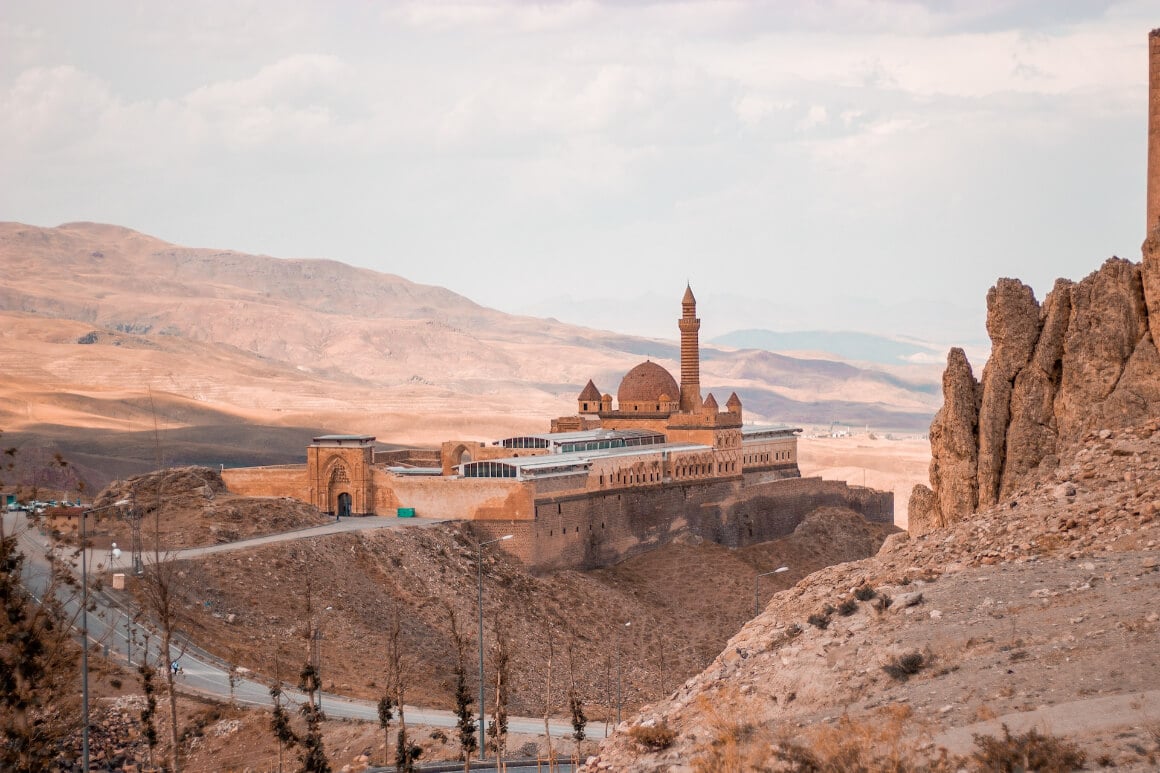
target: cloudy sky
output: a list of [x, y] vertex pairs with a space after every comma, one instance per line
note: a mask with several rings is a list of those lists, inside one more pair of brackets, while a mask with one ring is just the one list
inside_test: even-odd
[[4, 0], [0, 13], [0, 218], [47, 226], [80, 219], [116, 223], [178, 243], [290, 257], [327, 257], [443, 286], [505, 311], [530, 311], [611, 329], [674, 336], [674, 302], [691, 280], [709, 337], [743, 325], [781, 330], [825, 328], [914, 335], [942, 342], [981, 338], [984, 295], [997, 276], [1018, 276], [1044, 294], [1056, 276], [1081, 278], [1112, 253], [1138, 260], [1143, 233], [1148, 30], [1160, 24], [1157, 1], [731, 2], [409, 2]]

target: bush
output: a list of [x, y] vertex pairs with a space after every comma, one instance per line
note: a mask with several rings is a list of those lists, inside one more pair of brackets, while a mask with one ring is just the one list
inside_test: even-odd
[[820, 611], [810, 615], [807, 619], [808, 623], [820, 629], [825, 629], [828, 625], [832, 615], [835, 611], [833, 606], [826, 604]]
[[998, 773], [1012, 773], [1029, 770], [1050, 771], [1067, 771], [1081, 768], [1086, 760], [1086, 754], [1074, 743], [1056, 736], [1040, 734], [1035, 728], [1024, 734], [1012, 736], [1008, 727], [1003, 724], [1003, 738], [974, 734], [973, 739], [978, 748], [971, 757], [981, 769]]
[[869, 601], [877, 595], [875, 590], [869, 584], [864, 584], [855, 589], [854, 594], [855, 598], [859, 601]]
[[649, 751], [659, 751], [667, 748], [673, 744], [677, 734], [662, 720], [651, 725], [637, 725], [630, 728], [629, 735], [637, 744]]
[[[865, 773], [949, 773], [960, 770], [959, 760], [951, 758], [944, 748], [936, 751], [920, 747], [921, 741], [912, 731], [914, 726], [909, 707], [900, 704], [881, 710], [875, 717], [860, 721], [842, 717], [836, 726], [821, 724], [796, 737], [783, 735], [772, 748], [773, 759], [781, 765], [774, 769], [796, 773], [845, 773], [850, 770]], [[726, 768], [737, 771], [750, 768]], [[753, 769], [767, 770], [768, 766]]]
[[894, 679], [901, 681], [905, 681], [911, 676], [917, 673], [929, 664], [927, 659], [922, 653], [915, 651], [894, 658], [883, 666], [883, 670]]
[[880, 613], [884, 613], [892, 604], [892, 599], [889, 595], [880, 594], [873, 600], [872, 605], [875, 610]]
[[857, 602], [852, 598], [844, 600], [838, 607], [837, 611], [840, 616], [850, 616], [857, 610], [858, 606]]

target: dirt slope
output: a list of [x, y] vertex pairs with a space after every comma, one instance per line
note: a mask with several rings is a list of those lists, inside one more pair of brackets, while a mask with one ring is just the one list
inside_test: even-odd
[[[620, 648], [625, 707], [634, 708], [665, 693], [702, 668], [753, 613], [753, 575], [786, 564], [791, 571], [762, 579], [763, 599], [807, 573], [830, 563], [872, 554], [890, 529], [869, 524], [851, 511], [828, 509], [814, 513], [792, 537], [752, 548], [732, 550], [713, 544], [678, 543], [610, 569], [532, 577], [515, 561], [495, 551], [485, 556], [485, 607], [489, 669], [497, 621], [513, 644], [513, 712], [535, 715], [543, 711], [543, 683], [550, 628], [557, 653], [554, 712], [563, 712], [570, 643], [577, 681], [591, 717], [603, 719], [615, 689], [615, 652]], [[340, 534], [266, 546], [183, 562], [183, 595], [191, 638], [220, 656], [267, 676], [273, 673], [275, 656], [283, 663], [296, 663], [304, 654], [303, 629], [307, 592], [324, 632], [324, 674], [327, 689], [368, 698], [379, 696], [388, 624], [398, 605], [406, 648], [413, 656], [409, 694], [416, 704], [450, 707], [453, 658], [448, 609], [452, 610], [474, 653], [476, 645], [476, 545], [460, 526]]]
[[[1156, 733], [1160, 663], [1156, 644], [1160, 618], [1155, 601], [1160, 588], [1160, 421], [1137, 428], [1088, 434], [1060, 455], [1065, 460], [1051, 475], [1030, 481], [972, 520], [916, 538], [890, 537], [876, 557], [824, 569], [779, 595], [732, 639], [711, 665], [661, 702], [645, 708], [605, 743], [589, 770], [709, 770], [727, 745], [769, 765], [793, 742], [823, 748], [827, 728], [850, 737], [870, 738], [893, 726], [900, 738], [879, 740], [918, 759], [935, 755], [940, 745], [957, 755], [971, 752], [971, 732], [998, 733], [1002, 721], [1018, 733], [1034, 725], [1049, 733], [1057, 722], [1088, 752], [1088, 758], [1138, 770], [1154, 770], [1160, 756]], [[894, 602], [878, 612], [873, 600], [852, 602], [849, 617], [834, 611], [824, 630], [809, 622], [829, 605], [837, 608], [864, 584]], [[669, 749], [648, 752], [632, 737], [639, 726], [668, 727], [676, 734]], [[894, 678], [884, 667], [918, 664], [909, 679]]]

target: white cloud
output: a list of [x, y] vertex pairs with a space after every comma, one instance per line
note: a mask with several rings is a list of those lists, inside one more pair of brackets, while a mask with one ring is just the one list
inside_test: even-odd
[[[1097, 249], [1128, 254], [1141, 239], [1133, 232], [1124, 251], [1115, 236], [1140, 199], [1145, 38], [1154, 14], [1145, 2], [1066, 4], [828, 0], [824, 2], [403, 2], [371, 7], [300, 0], [274, 5], [257, 2], [156, 3], [146, 12], [81, 4], [64, 19], [32, 1], [12, 0], [0, 25], [0, 178], [31, 181], [18, 190], [0, 190], [0, 209], [9, 217], [47, 224], [79, 219], [110, 219], [169, 238], [282, 255], [323, 254], [450, 285], [484, 302], [503, 304], [511, 284], [488, 267], [500, 258], [528, 293], [553, 293], [573, 276], [569, 267], [600, 257], [626, 287], [675, 273], [699, 280], [707, 292], [734, 287], [739, 273], [753, 293], [810, 296], [824, 264], [835, 292], [934, 295], [988, 287], [1001, 261], [1040, 261], [1005, 273], [1066, 272]], [[97, 200], [82, 193], [95, 182], [108, 192]]]

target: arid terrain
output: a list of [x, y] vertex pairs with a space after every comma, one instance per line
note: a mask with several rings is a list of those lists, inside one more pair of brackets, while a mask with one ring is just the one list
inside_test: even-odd
[[[67, 485], [82, 480], [91, 493], [110, 481], [167, 465], [232, 466], [299, 461], [311, 436], [327, 431], [373, 434], [384, 444], [428, 445], [452, 438], [492, 439], [519, 431], [545, 430], [549, 418], [575, 412], [575, 397], [590, 377], [605, 392], [615, 392], [622, 374], [648, 356], [673, 370], [676, 363], [676, 306], [683, 288], [673, 287], [673, 339], [647, 339], [503, 314], [445, 290], [329, 261], [289, 260], [176, 246], [124, 228], [83, 222], [47, 228], [0, 222], [0, 362], [0, 426], [9, 445], [19, 446], [30, 477], [38, 454], [59, 452], [73, 463], [73, 478], [56, 481]], [[830, 360], [797, 359], [762, 350], [731, 350], [705, 346], [702, 361], [702, 384], [723, 397], [735, 390], [743, 399], [747, 418], [758, 422], [868, 425], [885, 431], [924, 432], [938, 404], [937, 369], [925, 365], [870, 369]]]
[[[890, 537], [876, 557], [824, 569], [777, 596], [735, 636], [710, 667], [621, 727], [589, 767], [594, 770], [710, 770], [724, 751], [772, 764], [778, 749], [814, 744], [819, 754], [839, 749], [839, 736], [869, 757], [897, 753], [913, 761], [936, 758], [940, 746], [957, 756], [972, 752], [972, 734], [1001, 735], [1003, 723], [1017, 734], [1035, 728], [1079, 743], [1093, 763], [1143, 771], [1160, 765], [1160, 657], [1156, 648], [1160, 617], [1154, 601], [1160, 586], [1160, 424], [1153, 422], [1136, 430], [1091, 435], [1068, 454], [1072, 462], [969, 520], [918, 538]], [[674, 731], [670, 747], [650, 753], [634, 739], [640, 727], [663, 726]], [[895, 670], [915, 655], [913, 674]], [[875, 594], [858, 601], [854, 593], [863, 586]], [[824, 628], [810, 621], [830, 618]]]

